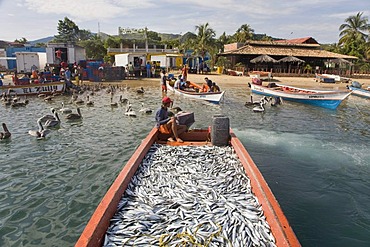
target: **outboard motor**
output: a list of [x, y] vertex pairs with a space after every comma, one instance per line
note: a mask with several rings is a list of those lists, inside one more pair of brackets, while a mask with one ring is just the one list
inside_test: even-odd
[[363, 86], [357, 81], [353, 81], [351, 86], [356, 88], [360, 88]]

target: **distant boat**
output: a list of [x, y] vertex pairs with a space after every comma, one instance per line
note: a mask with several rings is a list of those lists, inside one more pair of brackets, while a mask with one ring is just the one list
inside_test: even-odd
[[348, 83], [351, 79], [346, 77], [338, 76], [340, 75], [330, 74], [315, 74], [316, 78], [316, 81], [318, 81], [326, 83], [330, 83], [343, 82]]
[[352, 92], [348, 90], [329, 90], [331, 91], [308, 89], [300, 88], [279, 84], [274, 84], [270, 87], [255, 84], [251, 83], [250, 85], [253, 93], [269, 96], [275, 96], [283, 98], [285, 100], [293, 101], [317, 106], [330, 109], [336, 109], [342, 101], [348, 97]]
[[[226, 91], [214, 92], [201, 92], [191, 91], [176, 89], [170, 85], [168, 85], [169, 90], [170, 90], [176, 93], [177, 94], [183, 95], [183, 96], [194, 99], [203, 100], [213, 103], [218, 104], [223, 99], [225, 92]], [[201, 88], [198, 84], [197, 88], [199, 89]], [[195, 83], [191, 83], [192, 85], [196, 85]]]
[[248, 72], [249, 77], [253, 79], [254, 78], [256, 78], [262, 80], [268, 80], [273, 78], [272, 74], [271, 72], [259, 71], [252, 71]]
[[8, 85], [0, 86], [0, 94], [4, 93], [8, 95], [26, 96], [33, 95], [43, 94], [47, 95], [55, 93], [60, 93], [64, 92], [65, 88], [65, 82], [58, 81], [58, 82], [43, 83], [41, 84], [37, 83], [22, 85]]

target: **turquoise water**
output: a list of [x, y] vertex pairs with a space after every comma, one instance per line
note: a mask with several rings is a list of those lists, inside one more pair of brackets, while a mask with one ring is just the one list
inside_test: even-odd
[[[195, 112], [194, 128], [206, 127], [212, 124], [212, 115], [223, 114], [229, 116], [232, 127], [247, 149], [264, 176], [286, 215], [302, 246], [368, 246], [370, 239], [370, 199], [369, 195], [370, 187], [370, 133], [369, 129], [370, 117], [369, 100], [351, 96], [334, 111], [311, 106], [287, 102], [277, 108], [267, 107], [265, 114], [253, 113], [251, 107], [245, 107], [244, 102], [249, 100], [249, 88], [233, 85], [220, 85], [226, 90], [225, 102], [219, 105], [196, 101], [169, 94], [182, 109]], [[0, 122], [6, 122], [12, 134], [11, 140], [0, 142], [0, 246], [73, 246], [99, 202], [127, 160], [154, 125], [154, 115], [140, 115], [141, 102], [155, 111], [160, 105], [161, 94], [158, 83], [145, 81], [129, 81], [130, 91], [119, 93], [129, 98], [139, 117], [132, 119], [124, 116], [124, 107], [110, 108], [110, 95], [103, 90], [89, 98], [96, 102], [94, 107], [81, 106], [83, 120], [79, 122], [66, 122], [63, 115], [61, 128], [52, 132], [46, 140], [37, 140], [28, 134], [28, 130], [37, 130], [36, 119], [49, 113], [51, 107], [61, 108], [61, 101], [68, 102], [70, 97], [60, 96], [53, 102], [47, 103], [36, 97], [30, 99], [30, 104], [24, 108], [14, 109], [0, 105]], [[139, 95], [135, 92], [141, 85], [147, 89], [145, 95]], [[65, 104], [75, 111], [76, 106]]]

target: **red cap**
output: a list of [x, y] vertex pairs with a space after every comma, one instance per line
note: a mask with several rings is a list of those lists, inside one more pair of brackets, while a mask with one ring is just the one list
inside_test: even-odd
[[162, 99], [162, 103], [170, 103], [173, 101], [168, 97], [167, 96]]

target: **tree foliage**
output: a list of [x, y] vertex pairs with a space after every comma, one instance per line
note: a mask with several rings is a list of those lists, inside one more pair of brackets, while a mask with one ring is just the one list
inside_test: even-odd
[[101, 38], [97, 35], [94, 35], [91, 39], [82, 41], [80, 43], [86, 50], [86, 55], [88, 59], [99, 60], [103, 60], [107, 53], [107, 49], [104, 47], [104, 43]]
[[63, 42], [68, 43], [66, 42], [75, 43], [79, 40], [79, 31], [80, 31], [78, 27], [73, 21], [66, 17], [65, 16], [64, 20], [60, 20], [59, 19], [57, 28], [58, 32], [58, 35], [55, 35], [54, 41], [57, 42]]

